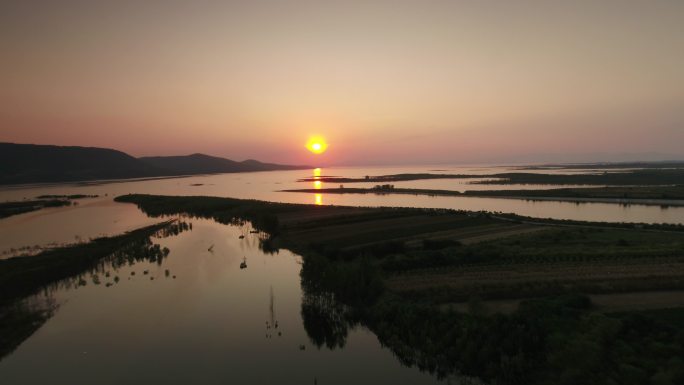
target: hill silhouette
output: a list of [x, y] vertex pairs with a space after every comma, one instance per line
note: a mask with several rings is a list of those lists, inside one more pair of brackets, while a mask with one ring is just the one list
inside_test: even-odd
[[264, 163], [254, 160], [238, 161], [201, 154], [194, 154], [185, 156], [150, 157], [136, 158], [118, 150], [104, 148], [4, 143], [0, 143], [0, 184], [48, 183], [61, 182], [172, 176], [201, 174], [303, 169], [308, 167]]
[[182, 156], [141, 157], [137, 158], [151, 166], [161, 169], [172, 170], [181, 174], [227, 173], [236, 172], [285, 170], [308, 168], [301, 166], [297, 166], [263, 163], [256, 160], [247, 160], [240, 162], [224, 158], [216, 157], [198, 153], [192, 155]]

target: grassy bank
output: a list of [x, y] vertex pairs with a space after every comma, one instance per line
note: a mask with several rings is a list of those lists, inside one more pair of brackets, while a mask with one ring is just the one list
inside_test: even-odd
[[100, 263], [102, 259], [131, 244], [137, 245], [147, 243], [150, 236], [172, 226], [175, 222], [171, 220], [139, 229], [117, 236], [97, 238], [87, 243], [73, 245], [47, 250], [33, 256], [21, 257], [23, 256], [0, 260], [0, 306], [21, 297], [29, 295], [54, 282], [77, 275], [92, 268]]
[[[61, 284], [78, 286], [85, 285], [84, 274], [96, 272], [107, 263], [115, 269], [119, 266], [132, 264], [139, 261], [155, 262], [161, 264], [163, 259], [168, 255], [169, 250], [152, 243], [151, 236], [164, 236], [173, 235], [189, 229], [188, 223], [172, 220], [141, 228], [121, 235], [95, 239], [87, 243], [79, 244], [48, 250], [34, 256], [17, 257], [0, 261], [0, 359], [10, 353], [44, 324], [55, 312], [59, 305], [52, 297], [51, 289]], [[90, 276], [94, 284], [99, 284], [99, 276], [95, 274]], [[113, 282], [118, 282], [119, 277], [114, 275]], [[44, 295], [34, 295], [40, 292]]]
[[77, 203], [71, 201], [86, 198], [94, 198], [99, 196], [95, 195], [74, 194], [72, 195], [42, 195], [38, 196], [33, 200], [13, 201], [0, 203], [0, 218], [4, 218], [10, 216], [38, 210], [50, 207], [56, 207], [69, 206]]
[[72, 204], [69, 200], [59, 199], [42, 199], [40, 200], [6, 202], [0, 203], [0, 218], [3, 218], [28, 212], [39, 210], [48, 207], [55, 207], [68, 206]]

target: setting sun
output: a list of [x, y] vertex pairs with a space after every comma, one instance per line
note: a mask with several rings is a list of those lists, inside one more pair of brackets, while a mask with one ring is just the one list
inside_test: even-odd
[[327, 144], [324, 138], [317, 136], [310, 138], [307, 143], [306, 146], [308, 150], [315, 154], [321, 154], [326, 151], [327, 147]]

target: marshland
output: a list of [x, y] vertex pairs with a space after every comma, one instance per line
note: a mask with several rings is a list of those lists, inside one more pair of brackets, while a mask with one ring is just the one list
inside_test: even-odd
[[[531, 216], [524, 210], [505, 212], [487, 210], [471, 197], [449, 196], [440, 199], [465, 199], [468, 210], [417, 204], [409, 193], [403, 205], [329, 204], [334, 197], [315, 169], [311, 191], [325, 196], [325, 204], [306, 204], [308, 194], [281, 192], [282, 186], [302, 184], [292, 171], [43, 187], [9, 188], [3, 194], [48, 199], [88, 196], [80, 205], [43, 209], [3, 219], [20, 218], [36, 226], [60, 223], [76, 234], [86, 222], [98, 235], [56, 238], [24, 256], [8, 253], [0, 263], [0, 284], [3, 294], [2, 328], [7, 336], [0, 371], [16, 377], [39, 352], [61, 349], [69, 337], [77, 355], [91, 354], [97, 362], [111, 356], [102, 349], [112, 346], [135, 361], [129, 350], [141, 348], [140, 355], [155, 351], [159, 360], [182, 360], [186, 364], [165, 374], [145, 374], [143, 379], [187, 378], [181, 367], [212, 366], [206, 380], [223, 378], [229, 370], [254, 362], [285, 360], [291, 371], [281, 374], [292, 381], [327, 383], [357, 382], [436, 383], [545, 383], [561, 375], [566, 381], [600, 382], [659, 376], [678, 379], [680, 366], [665, 355], [683, 351], [678, 328], [684, 305], [684, 227], [678, 209], [639, 205], [655, 215], [676, 215], [669, 221], [629, 221], [620, 216], [589, 222], [576, 213], [605, 206], [627, 213], [637, 206], [585, 203], [574, 206], [575, 214], [548, 218]], [[520, 190], [495, 190], [474, 190], [508, 203], [519, 192], [531, 197], [621, 195], [641, 199], [666, 192], [678, 200], [679, 186], [574, 186], [546, 189], [524, 184]], [[256, 193], [271, 185], [273, 201], [195, 195], [229, 182], [236, 184], [230, 195]], [[127, 228], [120, 230], [116, 216], [104, 223], [86, 220], [103, 208], [129, 213]], [[33, 382], [77, 363], [76, 357], [68, 354], [50, 364], [50, 371], [29, 375]], [[344, 368], [361, 364], [359, 353], [373, 366], [357, 377]], [[166, 191], [176, 187], [180, 195], [118, 194], [125, 191]], [[451, 181], [454, 188], [478, 186], [472, 178], [462, 181], [443, 178], [436, 185]], [[260, 371], [240, 371], [241, 381], [263, 381]], [[369, 181], [370, 189], [391, 194], [402, 181], [380, 187]], [[639, 345], [659, 343], [663, 349], [636, 353]], [[231, 364], [220, 366], [212, 350], [231, 358]], [[174, 358], [159, 353], [161, 348], [188, 352]], [[138, 336], [114, 343], [111, 333]], [[69, 227], [69, 215], [79, 215], [80, 225]], [[312, 362], [319, 362], [326, 370], [305, 369]], [[591, 365], [601, 365], [601, 376], [592, 375]], [[192, 344], [182, 336], [200, 339], [201, 345]], [[558, 345], [557, 340], [574, 340], [573, 345]], [[133, 323], [129, 314], [140, 314], [143, 318]], [[172, 323], [176, 312], [188, 314]], [[113, 367], [107, 376], [122, 376]], [[69, 328], [79, 328], [78, 339]], [[337, 175], [350, 170], [332, 170]]]

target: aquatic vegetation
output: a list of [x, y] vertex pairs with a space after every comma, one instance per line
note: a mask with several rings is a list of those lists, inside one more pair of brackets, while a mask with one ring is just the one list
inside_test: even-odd
[[0, 304], [0, 359], [1, 359], [16, 349], [23, 341], [29, 337], [44, 324], [47, 320], [51, 318], [58, 307], [53, 298], [49, 296], [38, 297], [14, 300]]
[[130, 194], [116, 197], [114, 201], [136, 203], [141, 210], [151, 216], [161, 216], [181, 213], [214, 219], [221, 223], [238, 225], [243, 224], [247, 221], [251, 222], [255, 229], [274, 235], [279, 232], [279, 221], [276, 214], [280, 212], [295, 211], [299, 205], [288, 205], [273, 203], [226, 198], [198, 197], [191, 199], [187, 197], [178, 197], [173, 203], [162, 197]]
[[[124, 265], [143, 260], [161, 262], [165, 256], [161, 248], [151, 244], [150, 237], [166, 226], [170, 225], [173, 221], [168, 221], [129, 232], [118, 236], [98, 238], [88, 243], [84, 243], [47, 250], [29, 258], [17, 257], [0, 260], [0, 302], [30, 294], [46, 286], [68, 278], [76, 276], [85, 271], [102, 269], [105, 262], [109, 264], [115, 270]], [[100, 281], [98, 276], [94, 281]]]
[[671, 169], [665, 168], [660, 169], [651, 168], [626, 171], [605, 171], [601, 173], [589, 172], [581, 174], [555, 174], [516, 172], [489, 174], [462, 174], [410, 173], [374, 176], [356, 177], [312, 177], [300, 179], [297, 181], [309, 183], [317, 180], [326, 183], [390, 182], [437, 179], [481, 179], [471, 183], [478, 184], [511, 184], [584, 185], [653, 186], [681, 184], [684, 179], [684, 168], [678, 168]]
[[69, 200], [57, 199], [52, 199], [48, 200], [17, 201], [13, 202], [0, 202], [0, 218], [2, 218], [33, 211], [39, 210], [46, 207], [55, 207], [68, 206], [72, 204]]
[[51, 194], [49, 195], [42, 195], [35, 197], [38, 199], [64, 199], [71, 200], [89, 198], [95, 198], [100, 196], [98, 195], [74, 194], [68, 195], [57, 195]]
[[304, 327], [311, 342], [320, 349], [324, 346], [329, 349], [340, 349], [345, 346], [350, 327], [352, 323], [347, 319], [345, 309], [343, 305], [336, 301], [332, 293], [306, 291], [302, 299], [301, 312]]

